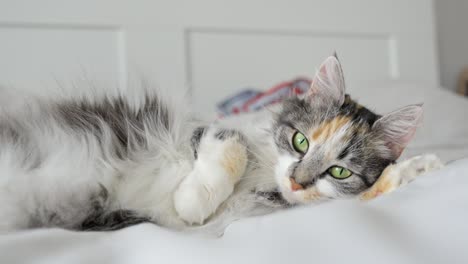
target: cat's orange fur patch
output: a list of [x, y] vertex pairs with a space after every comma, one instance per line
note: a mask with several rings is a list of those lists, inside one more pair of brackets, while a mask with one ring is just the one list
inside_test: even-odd
[[366, 191], [360, 195], [361, 200], [369, 200], [377, 197], [383, 194], [391, 192], [397, 188], [398, 183], [395, 179], [394, 175], [391, 173], [393, 168], [392, 164], [384, 170], [379, 178], [370, 189]]
[[311, 137], [314, 141], [318, 141], [319, 140], [324, 141], [331, 137], [331, 136], [345, 125], [351, 121], [351, 118], [347, 116], [338, 116], [333, 119], [325, 122], [320, 125], [319, 127], [314, 130]]
[[237, 183], [243, 174], [244, 174], [247, 163], [247, 152], [245, 146], [234, 140], [230, 140], [226, 142], [225, 152], [224, 150], [223, 156], [221, 160], [221, 164], [222, 166], [228, 174], [233, 183]]

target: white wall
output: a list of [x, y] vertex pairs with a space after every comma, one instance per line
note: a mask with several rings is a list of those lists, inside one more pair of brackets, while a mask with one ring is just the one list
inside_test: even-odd
[[441, 84], [451, 90], [456, 90], [459, 75], [463, 68], [468, 66], [468, 0], [435, 0], [435, 8], [438, 34], [439, 56], [440, 66]]
[[23, 87], [41, 94], [49, 94], [44, 87], [64, 86], [78, 91], [87, 86], [131, 88], [141, 76], [176, 94], [185, 94], [189, 88], [195, 109], [201, 112], [212, 113], [217, 102], [247, 86], [265, 89], [280, 81], [289, 79], [298, 75], [311, 76], [321, 61], [336, 49], [344, 66], [348, 88], [379, 87], [374, 83], [385, 83], [394, 80], [424, 83], [431, 87], [439, 83], [432, 0], [292, 0], [288, 1], [242, 0], [228, 1], [206, 0], [189, 1], [183, 0], [136, 0], [132, 1], [96, 0], [65, 1], [61, 0], [26, 0], [0, 1], [0, 83], [12, 87]]

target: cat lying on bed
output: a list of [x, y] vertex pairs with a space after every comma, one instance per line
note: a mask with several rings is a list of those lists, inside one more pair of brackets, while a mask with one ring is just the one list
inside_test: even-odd
[[143, 222], [149, 222], [176, 229], [185, 229], [199, 226], [224, 225], [237, 218], [250, 215], [267, 213], [282, 208], [340, 198], [360, 197], [366, 199], [388, 192], [429, 170], [440, 166], [440, 161], [435, 156], [425, 156], [394, 164], [414, 134], [422, 115], [422, 108], [418, 105], [407, 106], [384, 116], [377, 115], [352, 100], [345, 93], [345, 85], [341, 67], [337, 58], [333, 55], [323, 63], [314, 79], [310, 89], [305, 96], [291, 98], [266, 111], [209, 124], [198, 121], [187, 111], [161, 99], [149, 90], [141, 97], [128, 95], [96, 99], [81, 99], [27, 106], [22, 113], [3, 113], [0, 122], [0, 230], [5, 231], [37, 227], [60, 227], [77, 230], [112, 230]]

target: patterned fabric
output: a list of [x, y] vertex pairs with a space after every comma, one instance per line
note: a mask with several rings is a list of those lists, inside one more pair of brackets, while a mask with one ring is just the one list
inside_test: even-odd
[[309, 89], [311, 81], [304, 78], [298, 78], [291, 81], [283, 82], [271, 88], [264, 92], [250, 88], [244, 90], [234, 95], [219, 103], [217, 107], [220, 117], [225, 117], [231, 115], [257, 111], [266, 106], [279, 102], [285, 98], [294, 95], [301, 94]]

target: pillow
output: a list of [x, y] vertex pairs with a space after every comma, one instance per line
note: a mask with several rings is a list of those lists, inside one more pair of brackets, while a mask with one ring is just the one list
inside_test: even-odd
[[383, 114], [403, 106], [411, 104], [424, 103], [424, 119], [422, 124], [408, 148], [407, 154], [413, 155], [422, 153], [433, 152], [441, 156], [445, 160], [457, 159], [464, 157], [468, 157], [468, 99], [443, 88], [412, 83], [396, 82], [391, 82], [382, 84], [366, 85], [359, 87], [352, 87], [348, 90], [354, 99], [380, 114]]

